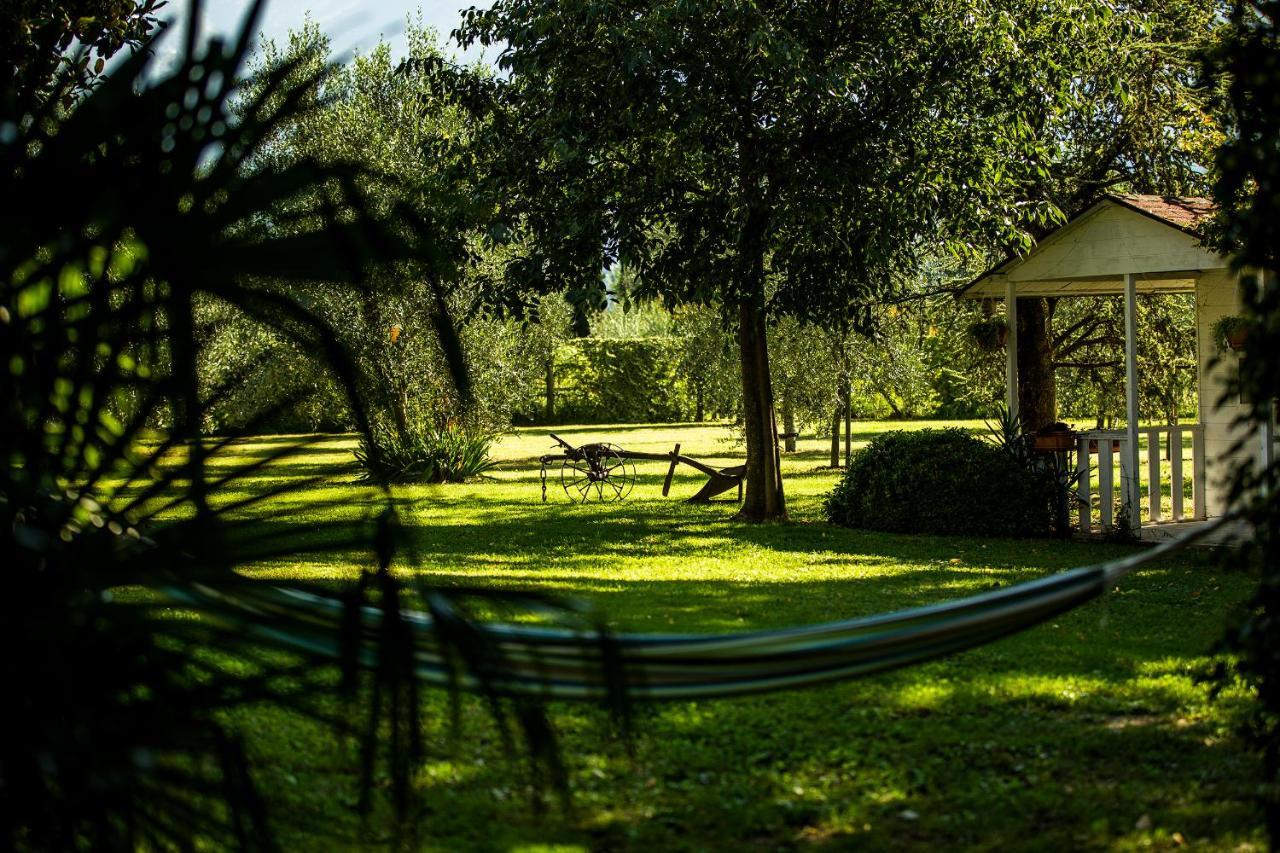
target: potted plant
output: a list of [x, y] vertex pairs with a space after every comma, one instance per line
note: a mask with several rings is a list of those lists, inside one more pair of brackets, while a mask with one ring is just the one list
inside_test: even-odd
[[1238, 351], [1243, 349], [1246, 343], [1250, 328], [1248, 322], [1242, 317], [1228, 315], [1218, 320], [1212, 327], [1212, 334], [1220, 350], [1229, 349], [1233, 351]]
[[1005, 347], [1008, 331], [1006, 321], [1001, 317], [992, 316], [975, 321], [969, 328], [968, 332], [971, 339], [980, 350], [987, 352], [999, 351]]
[[1037, 431], [1034, 437], [1034, 450], [1043, 453], [1059, 453], [1071, 451], [1075, 448], [1077, 433], [1067, 424], [1058, 422], [1046, 426]]

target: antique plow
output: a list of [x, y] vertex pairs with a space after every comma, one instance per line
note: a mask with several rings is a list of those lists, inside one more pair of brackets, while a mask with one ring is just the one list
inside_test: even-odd
[[591, 443], [576, 447], [551, 432], [550, 437], [561, 447], [561, 453], [547, 454], [540, 457], [542, 500], [546, 502], [548, 468], [559, 463], [561, 485], [569, 499], [577, 503], [621, 501], [626, 498], [634, 487], [636, 474], [634, 460], [670, 461], [661, 493], [667, 497], [677, 465], [683, 463], [707, 475], [708, 481], [687, 503], [702, 503], [736, 487], [741, 501], [746, 465], [738, 465], [718, 469], [681, 454], [678, 442], [670, 453], [656, 453], [627, 450], [611, 443]]

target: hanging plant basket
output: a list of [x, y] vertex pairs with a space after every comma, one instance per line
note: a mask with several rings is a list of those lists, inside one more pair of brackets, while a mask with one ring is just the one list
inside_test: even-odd
[[968, 328], [969, 336], [977, 348], [985, 352], [998, 352], [1006, 347], [1008, 331], [1007, 325], [1002, 318], [992, 317], [977, 321]]
[[1227, 316], [1216, 322], [1213, 327], [1214, 338], [1221, 350], [1242, 351], [1246, 345], [1250, 330], [1250, 325], [1244, 318], [1233, 316]]

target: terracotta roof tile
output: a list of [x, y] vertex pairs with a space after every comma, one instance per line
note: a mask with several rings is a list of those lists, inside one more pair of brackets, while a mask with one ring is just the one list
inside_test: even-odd
[[1184, 230], [1195, 231], [1215, 212], [1216, 206], [1212, 199], [1200, 197], [1185, 197], [1130, 194], [1117, 194], [1107, 196], [1124, 205]]

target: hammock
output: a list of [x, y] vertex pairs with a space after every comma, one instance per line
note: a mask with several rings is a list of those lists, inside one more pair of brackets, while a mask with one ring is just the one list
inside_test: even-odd
[[[618, 634], [604, 638], [592, 631], [483, 622], [478, 629], [497, 652], [483, 687], [508, 695], [570, 700], [602, 700], [617, 688], [606, 679], [607, 664], [621, 665], [627, 697], [632, 700], [680, 700], [737, 696], [821, 684], [905, 667], [975, 647], [1036, 625], [1097, 597], [1128, 573], [1181, 549], [1221, 527], [1229, 518], [1222, 518], [1187, 534], [1125, 558], [1063, 572], [992, 592], [898, 612], [790, 628], [726, 634]], [[336, 599], [282, 587], [227, 591], [195, 583], [166, 586], [162, 591], [173, 604], [242, 614], [236, 626], [275, 646], [337, 660], [346, 604]], [[476, 690], [483, 686], [477, 676], [454, 667], [438, 641], [431, 616], [411, 610], [401, 615], [412, 629], [416, 676], [426, 683]], [[373, 637], [383, 615], [376, 607], [363, 608], [363, 630]]]

